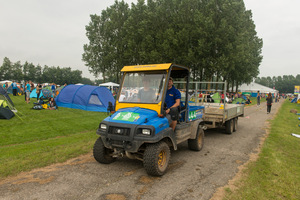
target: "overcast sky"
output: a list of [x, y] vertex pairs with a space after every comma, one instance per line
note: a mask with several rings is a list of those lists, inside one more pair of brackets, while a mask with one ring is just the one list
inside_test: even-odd
[[[32, 62], [34, 65], [49, 66], [69, 67], [83, 71], [83, 77], [95, 79], [89, 72], [82, 59], [83, 45], [89, 43], [86, 34], [85, 27], [90, 21], [89, 14], [96, 14], [100, 15], [101, 11], [114, 4], [114, 0], [53, 0], [49, 1], [41, 0], [0, 0], [0, 65], [2, 65], [4, 57], [8, 57], [13, 62], [21, 61], [23, 65], [25, 61]], [[264, 57], [260, 67], [260, 77], [269, 76], [295, 75], [300, 74], [300, 13], [298, 10], [300, 6], [300, 0], [244, 0], [247, 10], [252, 10], [253, 18], [256, 25], [257, 35], [263, 39], [264, 45], [262, 55]], [[138, 2], [136, 0], [124, 0], [130, 4]]]

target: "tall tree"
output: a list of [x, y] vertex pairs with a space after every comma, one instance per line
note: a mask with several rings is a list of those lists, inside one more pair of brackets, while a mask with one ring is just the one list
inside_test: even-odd
[[3, 63], [1, 67], [0, 68], [0, 78], [3, 80], [8, 80], [12, 79], [12, 73], [13, 75], [12, 66], [12, 62], [9, 60], [10, 59], [6, 57], [3, 59]]
[[114, 5], [102, 11], [101, 16], [91, 15], [91, 21], [87, 27], [86, 25], [86, 34], [89, 40], [89, 44], [84, 44], [84, 52], [82, 56], [82, 59], [86, 64], [89, 68], [89, 71], [96, 75], [102, 73], [105, 81], [106, 75], [111, 76], [113, 73], [119, 80], [119, 75], [121, 67], [129, 62], [126, 57], [127, 45], [128, 45], [125, 39], [127, 30], [123, 27], [129, 15], [129, 8], [128, 4], [123, 1], [120, 2], [116, 1]]
[[22, 66], [20, 62], [20, 61], [16, 62], [12, 65], [12, 67], [11, 68], [13, 72], [12, 75], [12, 77], [11, 78], [16, 81], [19, 82], [22, 80], [23, 80]]
[[183, 1], [177, 0], [138, 0], [136, 4], [131, 4], [131, 8], [123, 1], [115, 1], [115, 4], [102, 11], [101, 16], [91, 15], [91, 21], [86, 28], [89, 44], [84, 45], [83, 59], [90, 70], [96, 75], [102, 73], [105, 81], [106, 76], [112, 78], [118, 77], [120, 69], [124, 65], [159, 63], [173, 62], [191, 67], [193, 80], [214, 80], [226, 80], [230, 82], [232, 87], [250, 81], [258, 75], [258, 68], [262, 59], [261, 55], [262, 41], [257, 35], [251, 12], [246, 10], [243, 0], [189, 0]]

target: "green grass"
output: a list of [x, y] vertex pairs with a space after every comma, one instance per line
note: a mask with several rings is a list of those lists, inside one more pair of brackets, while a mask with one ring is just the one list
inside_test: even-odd
[[223, 199], [229, 199], [231, 200], [240, 199], [300, 199], [300, 151], [300, 139], [290, 135], [291, 133], [300, 134], [300, 127], [297, 127], [300, 123], [298, 119], [300, 116], [289, 112], [292, 109], [297, 109], [300, 113], [300, 106], [289, 102], [290, 101], [285, 101], [278, 113], [275, 119], [271, 121], [270, 135], [269, 136], [264, 143], [262, 150], [257, 161], [250, 164], [244, 172], [247, 175], [235, 184], [239, 187], [236, 191], [226, 190], [226, 197]]
[[0, 179], [11, 175], [15, 175], [21, 172], [31, 170], [35, 168], [42, 167], [55, 163], [62, 162], [79, 155], [91, 152], [92, 147], [97, 137], [96, 132], [99, 124], [107, 115], [106, 113], [92, 112], [75, 109], [65, 108], [61, 107], [57, 110], [32, 110], [33, 102], [37, 99], [32, 99], [30, 104], [25, 103], [24, 96], [10, 96], [19, 112], [17, 113], [22, 113], [21, 117], [23, 121], [16, 116], [9, 120], [0, 120]]

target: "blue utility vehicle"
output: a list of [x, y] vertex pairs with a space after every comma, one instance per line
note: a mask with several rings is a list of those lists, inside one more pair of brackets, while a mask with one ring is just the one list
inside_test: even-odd
[[[204, 122], [203, 120], [204, 106], [190, 106], [188, 103], [188, 95], [186, 93], [189, 89], [189, 82], [190, 72], [190, 68], [170, 63], [166, 64], [139, 65], [133, 66], [125, 66], [121, 71], [123, 75], [120, 86], [115, 105], [111, 105], [109, 110], [112, 114], [100, 123], [97, 133], [100, 136], [95, 143], [93, 149], [94, 158], [100, 163], [107, 164], [114, 162], [119, 157], [126, 156], [131, 159], [136, 159], [141, 160], [147, 173], [154, 176], [161, 176], [166, 172], [170, 158], [170, 149], [177, 150], [177, 145], [188, 140], [188, 148], [195, 151], [201, 151], [204, 141]], [[171, 121], [166, 112], [165, 102], [168, 84], [168, 81], [171, 76], [174, 81], [184, 81], [181, 92], [186, 99], [182, 99], [178, 108], [179, 114], [175, 131], [170, 126]], [[145, 89], [152, 91], [152, 95], [142, 98], [138, 91]], [[145, 80], [148, 80], [148, 85], [145, 85]]]

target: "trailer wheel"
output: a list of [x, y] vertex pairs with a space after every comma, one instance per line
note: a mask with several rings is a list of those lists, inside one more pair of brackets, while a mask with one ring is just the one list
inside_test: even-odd
[[168, 165], [170, 157], [170, 148], [165, 142], [161, 141], [160, 142], [153, 144], [149, 144], [146, 148], [143, 157], [143, 164], [146, 171], [149, 175], [156, 176], [161, 176], [166, 172]]
[[234, 133], [237, 129], [238, 125], [238, 117], [237, 117], [232, 120], [234, 120], [233, 127], [233, 131]]
[[93, 155], [96, 161], [103, 164], [109, 164], [115, 161], [117, 159], [111, 156], [111, 155], [113, 152], [114, 151], [105, 147], [101, 138], [99, 137], [96, 141], [93, 148]]
[[204, 130], [202, 128], [198, 127], [197, 134], [196, 133], [196, 138], [194, 139], [189, 139], [188, 142], [188, 146], [190, 150], [199, 151], [203, 148], [204, 142]]
[[228, 134], [232, 134], [234, 125], [233, 119], [231, 119], [227, 121], [226, 120], [225, 125], [226, 133]]

